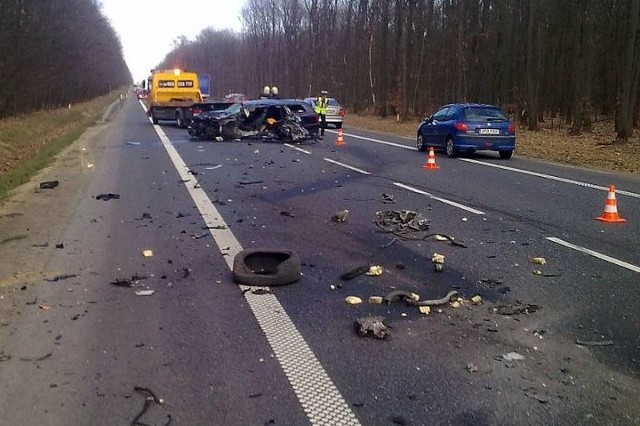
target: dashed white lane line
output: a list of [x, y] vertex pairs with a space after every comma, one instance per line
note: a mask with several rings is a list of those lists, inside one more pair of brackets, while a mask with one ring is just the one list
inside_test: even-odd
[[[360, 425], [359, 421], [334, 384], [274, 294], [256, 295], [249, 291], [243, 292], [249, 286], [240, 286], [251, 309], [273, 351], [312, 425]], [[158, 125], [153, 126], [182, 180], [190, 182], [185, 186], [217, 244], [229, 268], [233, 270], [233, 259], [242, 249], [240, 244], [195, 178], [189, 174], [188, 168], [167, 136]]]
[[301, 152], [305, 154], [310, 155], [313, 153], [311, 152], [287, 143], [284, 144], [284, 145], [297, 151]]
[[452, 206], [456, 207], [474, 214], [480, 215], [484, 215], [485, 212], [466, 206], [456, 202], [439, 197], [433, 195], [427, 192], [411, 186], [400, 183], [394, 182], [393, 184], [398, 187], [405, 189], [412, 192], [424, 195], [430, 198]]
[[324, 158], [324, 160], [328, 162], [339, 166], [345, 168], [352, 170], [365, 175], [370, 175], [371, 173], [367, 171], [348, 165], [331, 159], [329, 158]]
[[[471, 159], [462, 158], [458, 160], [485, 166], [496, 168], [518, 173], [557, 181], [594, 189], [608, 191], [608, 187], [593, 184], [559, 177], [557, 176], [540, 173], [526, 170], [518, 169], [512, 167], [496, 164], [483, 162]], [[616, 194], [626, 195], [631, 197], [640, 198], [640, 194], [622, 190], [616, 189]]]
[[600, 253], [581, 246], [576, 245], [555, 237], [547, 237], [546, 239], [561, 245], [592, 256], [611, 263], [630, 270], [635, 272], [640, 273], [640, 267], [634, 265], [609, 256]]

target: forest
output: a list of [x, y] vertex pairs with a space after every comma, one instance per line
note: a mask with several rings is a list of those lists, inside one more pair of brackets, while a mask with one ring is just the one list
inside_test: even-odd
[[[242, 13], [242, 31], [203, 29], [195, 38], [177, 37], [171, 50], [161, 62], [148, 67], [184, 68], [211, 75], [214, 96], [240, 91], [255, 97], [264, 85], [277, 85], [283, 96], [305, 97], [326, 89], [353, 113], [369, 113], [406, 120], [424, 116], [440, 104], [452, 102], [478, 102], [498, 104], [533, 131], [541, 121], [552, 117], [571, 127], [573, 134], [589, 131], [592, 121], [605, 118], [614, 120], [618, 141], [626, 141], [637, 127], [639, 114], [640, 44], [640, 0], [246, 0]], [[92, 99], [131, 81], [118, 36], [102, 13], [99, 0], [0, 0], [0, 118]]]
[[352, 112], [366, 112], [405, 120], [422, 116], [441, 104], [453, 102], [478, 102], [499, 104], [529, 129], [536, 130], [544, 117], [553, 117], [570, 126], [574, 135], [589, 130], [593, 120], [607, 117], [614, 120], [618, 140], [626, 141], [637, 124], [639, 103], [638, 82], [640, 75], [639, 0], [247, 0], [242, 12], [243, 32], [204, 30], [192, 40], [182, 37], [175, 40], [173, 49], [158, 67], [184, 67], [211, 74], [215, 95], [241, 91], [255, 97], [264, 85], [276, 85], [285, 96], [313, 96], [325, 88]]
[[55, 108], [95, 98], [131, 82], [132, 78], [123, 57], [120, 41], [108, 20], [103, 16], [98, 0], [0, 0], [0, 100], [0, 118]]

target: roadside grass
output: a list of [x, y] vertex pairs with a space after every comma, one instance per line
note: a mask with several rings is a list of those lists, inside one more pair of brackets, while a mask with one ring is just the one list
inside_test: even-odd
[[26, 115], [0, 120], [0, 201], [6, 200], [13, 189], [27, 182], [40, 170], [47, 166], [56, 155], [79, 138], [82, 133], [101, 119], [104, 112], [109, 105], [117, 99], [122, 90], [120, 90], [90, 101], [73, 105], [69, 108], [61, 108], [53, 110], [41, 111]]
[[[569, 135], [569, 126], [548, 120], [542, 124], [541, 130], [535, 132], [520, 128], [517, 129], [516, 155], [584, 167], [591, 169], [626, 172], [640, 174], [640, 141], [636, 134], [625, 144], [614, 144], [615, 134], [613, 123], [609, 120], [601, 120], [594, 123], [592, 132], [576, 136]], [[362, 115], [347, 115], [345, 122], [346, 126], [389, 133], [410, 138], [415, 140], [419, 121], [398, 122], [393, 118], [384, 118]]]

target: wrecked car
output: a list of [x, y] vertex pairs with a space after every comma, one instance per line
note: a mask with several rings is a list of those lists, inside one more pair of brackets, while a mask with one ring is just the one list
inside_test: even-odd
[[197, 139], [222, 141], [223, 140], [260, 139], [269, 140], [278, 140], [284, 142], [297, 142], [309, 139], [313, 136], [304, 126], [301, 117], [293, 112], [286, 104], [285, 100], [256, 100], [233, 104], [224, 110], [206, 112], [194, 117], [188, 131], [190, 136]]

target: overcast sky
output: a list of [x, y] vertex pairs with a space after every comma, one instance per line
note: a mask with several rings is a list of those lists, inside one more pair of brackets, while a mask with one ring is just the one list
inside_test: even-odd
[[124, 56], [135, 82], [139, 82], [147, 77], [150, 69], [163, 60], [166, 55], [172, 48], [174, 40], [183, 35], [192, 40], [205, 28], [223, 29], [229, 28], [240, 32], [241, 26], [239, 15], [246, 0], [130, 0], [102, 0], [103, 12], [110, 20], [112, 25], [119, 36], [123, 49]]

